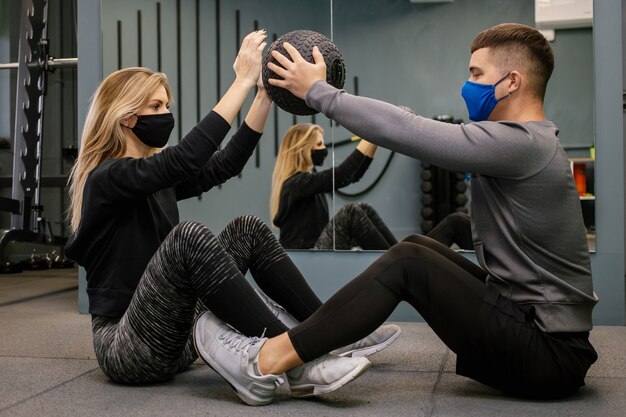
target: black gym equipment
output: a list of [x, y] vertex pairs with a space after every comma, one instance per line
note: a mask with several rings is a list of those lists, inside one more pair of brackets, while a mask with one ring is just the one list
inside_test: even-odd
[[[467, 204], [468, 200], [466, 195], [467, 183], [464, 174], [455, 172], [430, 164], [422, 163], [421, 168], [421, 174], [422, 208], [420, 212], [422, 233], [428, 233], [440, 222], [448, 215], [455, 212], [460, 212], [467, 213]], [[458, 124], [463, 123], [463, 120], [455, 118], [449, 115], [437, 115], [433, 119], [441, 122]]]
[[[396, 153], [395, 151], [391, 151], [381, 171], [371, 184], [361, 191], [355, 192], [348, 192], [337, 189], [334, 191], [339, 195], [350, 198], [359, 197], [366, 194], [375, 187], [386, 173]], [[335, 148], [346, 145], [362, 138], [356, 136], [349, 139], [336, 142], [333, 146]], [[414, 115], [416, 115], [415, 111], [410, 107], [403, 105], [398, 105], [398, 107]], [[358, 95], [358, 78], [354, 77], [355, 87], [355, 95]]]
[[[49, 55], [47, 32], [48, 16], [48, 0], [22, 0], [18, 59], [17, 63], [0, 64], [0, 69], [17, 69], [16, 108], [13, 153], [12, 198], [0, 198], [0, 210], [11, 212], [11, 224], [10, 229], [0, 231], [0, 272], [20, 272], [21, 268], [8, 261], [5, 256], [5, 250], [8, 243], [12, 241], [56, 246], [62, 248], [68, 239], [53, 235], [50, 225], [42, 215], [43, 207], [40, 202], [43, 129], [44, 101], [47, 90], [47, 81], [48, 73], [61, 66], [75, 66], [78, 60], [74, 58], [56, 59]], [[20, 266], [27, 268], [37, 268], [50, 265], [48, 261], [32, 258]], [[73, 266], [62, 256], [56, 263], [61, 266]]]
[[[380, 181], [383, 177], [387, 171], [395, 155], [395, 151], [391, 151], [382, 169], [375, 179], [364, 189], [356, 192], [347, 192], [340, 189], [335, 189], [334, 192], [339, 195], [350, 198], [360, 197], [370, 192]], [[361, 140], [362, 139], [356, 136], [351, 138], [344, 140], [336, 142], [333, 146], [335, 148], [343, 146], [352, 143], [357, 140]]]
[[289, 57], [283, 45], [286, 41], [296, 48], [303, 58], [309, 62], [314, 63], [312, 53], [313, 47], [317, 46], [322, 54], [327, 68], [327, 82], [337, 88], [343, 88], [345, 80], [345, 66], [341, 53], [332, 41], [320, 33], [308, 30], [296, 30], [283, 35], [273, 42], [264, 55], [262, 77], [264, 85], [271, 99], [282, 109], [295, 115], [312, 115], [319, 112], [307, 106], [305, 102], [287, 90], [269, 84], [268, 79], [273, 78], [279, 78], [275, 73], [266, 67], [269, 62], [279, 65], [270, 52], [275, 50]]

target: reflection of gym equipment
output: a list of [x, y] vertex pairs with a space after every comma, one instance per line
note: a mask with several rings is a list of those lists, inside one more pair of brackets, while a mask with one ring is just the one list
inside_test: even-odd
[[[337, 189], [335, 191], [337, 194], [346, 197], [358, 197], [366, 194], [374, 188], [382, 178], [386, 172], [396, 152], [391, 151], [381, 171], [371, 184], [364, 189], [358, 192], [350, 193]], [[361, 139], [359, 136], [354, 136], [350, 138], [343, 140], [337, 142], [333, 145], [335, 148], [350, 144]]]
[[[0, 64], [0, 69], [17, 69], [16, 108], [13, 155], [12, 198], [0, 198], [0, 210], [11, 212], [11, 229], [0, 231], [0, 272], [19, 272], [20, 267], [6, 260], [5, 253], [7, 244], [12, 241], [56, 246], [62, 248], [68, 239], [53, 235], [50, 223], [42, 216], [43, 208], [40, 202], [41, 185], [47, 185], [41, 175], [44, 105], [44, 98], [47, 92], [47, 75], [57, 67], [77, 65], [77, 58], [57, 59], [49, 56], [47, 30], [48, 0], [22, 0], [18, 59], [17, 63]], [[42, 259], [33, 255], [23, 266], [36, 269], [49, 263], [59, 267], [68, 267], [73, 265], [61, 253], [52, 256], [56, 259]], [[66, 178], [60, 179], [55, 177], [46, 179], [49, 182], [65, 184]]]
[[[341, 196], [348, 197], [358, 197], [363, 195], [367, 193], [373, 189], [378, 183], [382, 179], [395, 155], [395, 151], [391, 151], [381, 171], [371, 184], [363, 190], [353, 193], [347, 193], [338, 189], [334, 191]], [[361, 139], [361, 138], [357, 136], [350, 137], [352, 138], [339, 141], [333, 144], [334, 147], [340, 147]], [[409, 106], [399, 105], [400, 108], [414, 115], [416, 114]], [[358, 95], [358, 77], [354, 77], [355, 91], [355, 95]]]
[[[455, 212], [467, 212], [466, 205], [468, 201], [466, 194], [467, 185], [464, 173], [457, 173], [432, 165], [422, 163], [421, 183], [422, 196], [421, 225], [422, 233], [428, 233], [440, 222], [448, 215]], [[442, 122], [458, 124], [464, 122], [447, 115], [438, 115], [433, 118]]]
[[464, 174], [454, 172], [429, 164], [422, 164], [422, 171], [421, 175], [422, 205], [421, 215], [422, 219], [421, 225], [422, 233], [427, 233], [448, 215], [455, 212], [468, 212], [465, 207], [468, 200], [465, 194], [467, 186]]
[[275, 50], [285, 55], [289, 56], [282, 45], [287, 41], [296, 48], [303, 58], [309, 62], [314, 62], [312, 51], [313, 47], [317, 45], [324, 58], [327, 69], [327, 82], [337, 88], [343, 88], [345, 77], [345, 66], [340, 52], [331, 40], [319, 33], [307, 30], [296, 30], [285, 34], [273, 42], [264, 55], [262, 76], [264, 85], [267, 90], [268, 94], [277, 105], [284, 110], [296, 115], [311, 115], [319, 112], [307, 106], [303, 100], [298, 98], [287, 90], [270, 85], [268, 81], [269, 78], [277, 78], [275, 73], [267, 68], [267, 62], [277, 63], [270, 53]]

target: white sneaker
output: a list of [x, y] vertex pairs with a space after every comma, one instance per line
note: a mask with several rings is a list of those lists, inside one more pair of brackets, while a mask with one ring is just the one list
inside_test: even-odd
[[[392, 324], [383, 325], [366, 337], [350, 345], [335, 350], [329, 353], [338, 356], [360, 357], [364, 356], [368, 356], [381, 350], [389, 346], [399, 337], [401, 330], [399, 326]], [[290, 329], [295, 327], [301, 323], [289, 313], [280, 305], [274, 301], [261, 291], [256, 289], [258, 295], [268, 308], [283, 324]]]
[[258, 294], [262, 301], [266, 304], [268, 308], [286, 327], [290, 329], [298, 325], [300, 322], [296, 319], [281, 306], [260, 290], [256, 289], [257, 294]]
[[212, 314], [209, 310], [197, 317], [193, 330], [194, 344], [199, 356], [212, 368], [227, 381], [245, 403], [251, 405], [264, 405], [272, 402], [275, 391], [285, 381], [278, 376], [270, 374], [266, 375], [261, 374], [258, 367], [258, 352], [268, 338], [247, 337], [238, 332]]
[[287, 379], [290, 386], [292, 397], [306, 397], [315, 396], [331, 392], [341, 387], [355, 379], [364, 373], [371, 365], [370, 361], [363, 357], [356, 358], [342, 357], [331, 355], [326, 355], [317, 359], [294, 368], [286, 372]]
[[358, 357], [367, 356], [377, 352], [389, 346], [399, 337], [401, 330], [399, 326], [391, 324], [381, 326], [369, 335], [362, 339], [352, 344], [335, 350], [329, 353], [337, 356]]

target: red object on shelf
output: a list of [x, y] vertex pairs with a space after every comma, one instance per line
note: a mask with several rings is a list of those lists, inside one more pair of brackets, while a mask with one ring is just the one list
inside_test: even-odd
[[574, 170], [574, 178], [577, 189], [579, 196], [585, 195], [587, 190], [586, 189], [586, 167], [584, 163], [574, 163], [573, 172]]

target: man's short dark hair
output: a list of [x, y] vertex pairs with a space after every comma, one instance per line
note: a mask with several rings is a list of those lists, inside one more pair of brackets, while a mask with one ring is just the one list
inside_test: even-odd
[[479, 49], [488, 48], [495, 58], [498, 66], [507, 71], [518, 69], [525, 73], [529, 77], [530, 90], [534, 95], [543, 100], [545, 95], [546, 87], [554, 67], [554, 57], [552, 49], [546, 39], [539, 31], [526, 25], [511, 23], [504, 23], [480, 32], [473, 41], [471, 47], [472, 53]]

